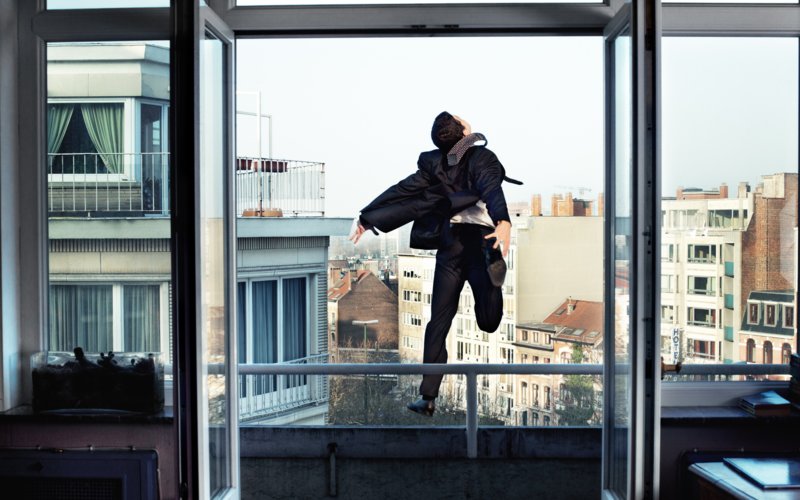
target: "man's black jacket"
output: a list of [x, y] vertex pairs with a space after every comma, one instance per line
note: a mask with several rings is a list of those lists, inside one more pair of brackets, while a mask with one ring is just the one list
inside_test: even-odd
[[446, 241], [450, 217], [481, 200], [485, 203], [490, 217], [495, 225], [502, 220], [510, 221], [505, 199], [501, 186], [505, 176], [504, 168], [493, 152], [483, 146], [471, 146], [457, 165], [448, 166], [445, 154], [438, 150], [423, 152], [418, 159], [418, 171], [386, 190], [361, 211], [360, 222], [367, 228], [374, 227], [386, 233], [413, 221], [410, 247], [424, 249], [437, 249]]

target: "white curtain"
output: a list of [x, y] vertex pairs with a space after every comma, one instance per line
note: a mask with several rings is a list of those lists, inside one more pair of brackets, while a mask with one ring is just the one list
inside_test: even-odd
[[123, 105], [119, 103], [95, 103], [81, 105], [81, 110], [85, 125], [91, 140], [107, 167], [110, 173], [121, 173], [123, 165], [122, 157], [123, 149]]
[[49, 293], [49, 338], [48, 349], [55, 351], [71, 351], [76, 347], [82, 347], [85, 352], [106, 352], [112, 349], [112, 327], [113, 313], [111, 285], [51, 285]]
[[124, 285], [123, 290], [123, 327], [124, 347], [125, 351], [151, 353], [160, 351], [160, 285]]
[[47, 131], [48, 153], [57, 153], [62, 143], [74, 110], [74, 104], [48, 104], [47, 111]]

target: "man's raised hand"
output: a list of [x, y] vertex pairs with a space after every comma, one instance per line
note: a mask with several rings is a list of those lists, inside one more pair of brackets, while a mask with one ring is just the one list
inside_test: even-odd
[[496, 249], [501, 245], [502, 254], [504, 258], [507, 257], [509, 249], [511, 236], [510, 238], [511, 223], [508, 221], [499, 221], [494, 232], [485, 236], [485, 239], [496, 238], [493, 248]]

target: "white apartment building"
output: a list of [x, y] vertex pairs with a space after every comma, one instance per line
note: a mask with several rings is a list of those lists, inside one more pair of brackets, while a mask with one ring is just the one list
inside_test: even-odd
[[740, 305], [741, 281], [736, 275], [741, 271], [742, 255], [742, 238], [753, 213], [753, 198], [748, 189], [741, 187], [737, 198], [662, 200], [661, 293], [661, 320], [662, 352], [667, 360], [697, 363], [712, 363], [737, 361], [737, 325], [743, 316]]
[[[161, 352], [165, 361], [172, 359], [170, 213], [167, 198], [171, 164], [168, 148], [169, 49], [161, 44], [144, 42], [58, 43], [48, 49], [48, 166], [49, 286], [48, 349], [67, 352], [80, 345], [88, 352], [123, 351]], [[328, 361], [327, 277], [329, 237], [348, 233], [350, 220], [325, 218], [320, 188], [322, 164], [260, 158], [238, 158], [236, 176], [240, 205], [237, 223], [237, 290], [238, 362], [242, 364], [286, 362], [295, 364]], [[328, 399], [327, 377], [240, 375], [238, 397], [242, 422], [324, 424]], [[271, 186], [266, 206], [282, 209], [283, 217], [242, 217], [242, 208], [253, 207], [259, 201], [244, 194], [258, 192], [258, 183]], [[224, 344], [208, 342], [208, 363], [224, 357]], [[222, 242], [221, 227], [209, 224], [209, 241]], [[208, 297], [213, 304], [225, 304], [218, 291]], [[220, 317], [211, 315], [204, 320], [219, 327]], [[294, 185], [293, 200], [284, 196], [288, 184]], [[211, 393], [209, 400], [225, 396]], [[302, 212], [311, 205], [313, 212]]]
[[[474, 314], [474, 301], [469, 284], [465, 285], [460, 298], [458, 311], [453, 321], [447, 342], [450, 363], [501, 363], [534, 362], [533, 356], [521, 362], [515, 331], [518, 324], [541, 322], [569, 296], [586, 298], [585, 300], [602, 301], [602, 241], [603, 219], [599, 217], [519, 217], [512, 221], [512, 240], [507, 259], [508, 269], [504, 286], [504, 317], [498, 330], [491, 334], [478, 330]], [[430, 304], [435, 264], [435, 255], [410, 253], [398, 255], [399, 345], [402, 362], [418, 362], [422, 360], [425, 327], [430, 317]], [[485, 416], [497, 418], [511, 425], [521, 423], [514, 411], [517, 386], [514, 376], [497, 375], [479, 380], [479, 406]], [[443, 379], [442, 394], [452, 394], [457, 404], [465, 404], [465, 387], [456, 375]]]

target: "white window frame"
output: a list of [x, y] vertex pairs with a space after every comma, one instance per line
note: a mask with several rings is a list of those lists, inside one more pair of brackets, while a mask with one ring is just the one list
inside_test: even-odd
[[283, 281], [287, 279], [304, 278], [306, 282], [306, 327], [305, 338], [307, 350], [305, 358], [317, 354], [317, 346], [313, 336], [316, 321], [312, 314], [316, 309], [316, 294], [311, 292], [315, 285], [314, 274], [305, 273], [291, 274], [276, 276], [263, 276], [250, 272], [239, 273], [236, 283], [245, 282], [246, 298], [245, 310], [247, 318], [245, 322], [246, 337], [245, 342], [245, 363], [253, 363], [253, 321], [252, 286], [254, 282], [277, 282], [276, 289], [277, 300], [276, 307], [278, 316], [276, 329], [278, 333], [276, 346], [277, 352], [277, 362], [292, 361], [284, 359], [284, 339], [281, 333], [284, 329], [283, 304]]
[[[129, 155], [136, 152], [135, 147], [138, 135], [137, 120], [139, 113], [138, 106], [135, 105], [136, 98], [124, 97], [89, 97], [85, 98], [75, 97], [55, 97], [46, 99], [48, 104], [76, 104], [119, 103], [123, 104], [123, 125], [124, 129], [123, 140], [123, 159], [127, 160]], [[131, 182], [136, 181], [135, 176], [129, 161], [123, 161], [124, 170], [120, 173], [94, 174], [48, 174], [48, 183], [95, 182]]]
[[[779, 308], [779, 304], [775, 302], [766, 302], [766, 300], [763, 304], [764, 314], [764, 325], [766, 326], [773, 327], [777, 326], [778, 322]], [[768, 320], [768, 316], [767, 311], [769, 307], [773, 307], [773, 320], [771, 324]]]
[[[159, 286], [159, 328], [161, 332], [159, 343], [159, 347], [163, 362], [167, 364], [170, 350], [169, 284], [171, 283], [167, 280], [144, 276], [136, 280], [125, 279], [121, 280], [113, 280], [112, 275], [104, 275], [102, 279], [93, 280], [87, 279], [73, 279], [53, 275], [50, 280], [50, 284], [62, 286], [112, 286], [112, 351], [117, 352], [130, 352], [124, 344], [123, 320], [124, 306], [123, 290], [125, 286], [138, 285], [148, 285]], [[48, 339], [44, 339], [45, 344]]]
[[[795, 311], [795, 305], [787, 304], [782, 305], [783, 327], [786, 328], [796, 328], [794, 315]], [[787, 312], [787, 309], [791, 309], [791, 312]], [[791, 325], [790, 323], [786, 320], [791, 320]]]
[[[761, 303], [757, 301], [753, 301], [747, 300], [747, 308], [746, 312], [747, 322], [748, 325], [758, 325], [761, 319], [762, 311]], [[757, 313], [755, 321], [752, 321], [750, 311], [752, 305], [755, 305], [757, 308]]]

